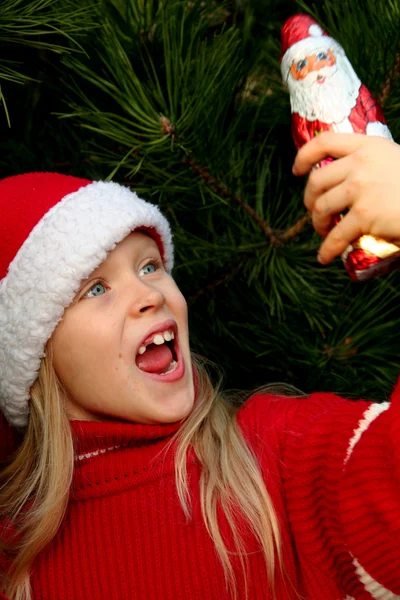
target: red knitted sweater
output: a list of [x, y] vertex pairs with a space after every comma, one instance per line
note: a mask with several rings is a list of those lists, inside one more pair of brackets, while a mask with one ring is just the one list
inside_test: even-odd
[[[331, 394], [314, 394], [306, 399], [290, 399], [259, 395], [252, 397], [239, 412], [239, 424], [256, 455], [281, 524], [284, 563], [289, 585], [277, 574], [277, 600], [341, 600], [353, 598], [363, 600], [394, 600], [400, 598], [400, 384], [392, 396], [392, 405], [345, 401]], [[72, 425], [77, 451], [76, 466], [70, 504], [62, 527], [53, 543], [34, 562], [31, 579], [34, 600], [226, 600], [233, 596], [226, 588], [222, 569], [202, 519], [198, 494], [199, 467], [193, 454], [188, 458], [188, 471], [193, 504], [193, 519], [186, 521], [176, 493], [172, 452], [161, 452], [177, 428], [177, 424], [160, 426], [74, 421]], [[249, 555], [247, 580], [249, 600], [265, 600], [269, 598], [264, 564], [255, 540], [244, 525], [243, 529]], [[238, 600], [245, 600], [244, 587], [239, 562], [233, 557], [238, 583]], [[231, 537], [224, 516], [220, 515], [222, 531], [229, 546]]]

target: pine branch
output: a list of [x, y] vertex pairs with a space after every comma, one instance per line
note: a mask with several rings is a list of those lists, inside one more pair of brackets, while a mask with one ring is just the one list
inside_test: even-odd
[[207, 295], [211, 293], [221, 286], [227, 284], [231, 280], [232, 280], [237, 273], [241, 265], [234, 265], [229, 272], [225, 274], [222, 278], [219, 278], [203, 288], [199, 289], [196, 293], [192, 295], [188, 298], [188, 302], [189, 306], [193, 304], [198, 298], [204, 295]]
[[[88, 0], [87, 6], [80, 6], [77, 0], [68, 1], [32, 0], [25, 2], [21, 0], [3, 0], [0, 15], [0, 47], [6, 49], [6, 55], [10, 54], [10, 45], [19, 50], [23, 47], [45, 51], [46, 50], [59, 54], [75, 51], [83, 52], [83, 48], [78, 41], [78, 37], [84, 37], [91, 28], [99, 26], [94, 19], [94, 5], [90, 5]], [[0, 58], [0, 79], [21, 85], [35, 80], [21, 70], [21, 62], [4, 58]], [[11, 123], [4, 94], [0, 91], [0, 102], [3, 106], [9, 127]], [[50, 36], [50, 41], [45, 40]]]
[[379, 98], [380, 105], [383, 107], [390, 94], [393, 87], [396, 81], [400, 74], [400, 53], [396, 54], [395, 62], [393, 68], [387, 77], [382, 88]]
[[208, 170], [197, 163], [193, 156], [186, 154], [184, 162], [188, 164], [192, 169], [196, 173], [201, 177], [203, 181], [207, 184], [222, 197], [237, 203], [258, 225], [268, 239], [271, 244], [275, 245], [279, 242], [279, 238], [275, 234], [273, 230], [260, 216], [242, 197], [239, 193], [234, 193], [228, 186], [218, 181]]
[[176, 136], [175, 127], [171, 121], [163, 115], [160, 115], [160, 123], [162, 132], [167, 136], [178, 142], [183, 151], [185, 156], [183, 162], [189, 165], [193, 171], [201, 177], [204, 182], [208, 185], [222, 197], [227, 198], [237, 203], [244, 211], [248, 213], [257, 224], [266, 236], [272, 245], [276, 245], [281, 236], [277, 236], [273, 230], [249, 204], [242, 198], [240, 194], [235, 193], [227, 186], [218, 180], [204, 167], [199, 164], [191, 154], [184, 150], [183, 141], [180, 136]]
[[296, 223], [278, 237], [279, 241], [285, 242], [295, 237], [302, 232], [304, 228], [310, 221], [310, 215], [307, 213], [300, 218]]
[[[201, 176], [202, 180], [211, 187], [221, 196], [235, 201], [242, 209], [246, 211], [259, 226], [268, 239], [271, 245], [276, 246], [288, 241], [292, 239], [302, 232], [304, 228], [310, 221], [310, 216], [308, 213], [304, 215], [293, 225], [283, 233], [276, 233], [248, 203], [244, 201], [240, 195], [233, 193], [231, 189], [224, 184], [218, 181], [216, 177], [212, 176], [206, 168], [198, 164], [192, 155], [185, 151], [184, 163], [189, 164], [193, 171]], [[160, 115], [160, 124], [163, 134], [175, 141], [183, 148], [183, 141], [181, 136], [177, 136], [174, 124], [165, 115]], [[230, 275], [204, 288], [210, 292], [223, 283], [230, 279]], [[206, 291], [201, 290], [192, 297], [195, 298]]]

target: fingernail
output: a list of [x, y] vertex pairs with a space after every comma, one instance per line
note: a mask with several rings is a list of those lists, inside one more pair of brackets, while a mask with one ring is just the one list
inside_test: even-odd
[[318, 262], [323, 265], [327, 264], [326, 263], [320, 253], [319, 255], [318, 253], [317, 258]]
[[297, 175], [297, 170], [295, 164], [293, 164], [292, 169], [292, 173], [295, 175]]

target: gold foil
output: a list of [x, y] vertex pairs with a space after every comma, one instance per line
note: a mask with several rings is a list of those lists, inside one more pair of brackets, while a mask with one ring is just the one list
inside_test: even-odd
[[378, 256], [378, 258], [383, 259], [387, 258], [396, 253], [400, 251], [400, 247], [392, 243], [390, 243], [381, 238], [379, 238], [369, 235], [362, 235], [359, 239], [352, 243], [353, 249], [362, 249], [374, 255]]

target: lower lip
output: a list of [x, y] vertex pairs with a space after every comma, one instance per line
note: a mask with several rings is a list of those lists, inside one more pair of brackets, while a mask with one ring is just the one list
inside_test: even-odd
[[324, 83], [326, 78], [324, 77], [321, 79], [317, 79], [317, 83], [319, 84], [323, 84]]
[[152, 373], [146, 372], [139, 369], [140, 372], [147, 377], [153, 380], [158, 381], [165, 383], [171, 383], [180, 380], [184, 376], [185, 370], [185, 364], [182, 356], [180, 344], [177, 350], [177, 365], [174, 371], [163, 375]]

